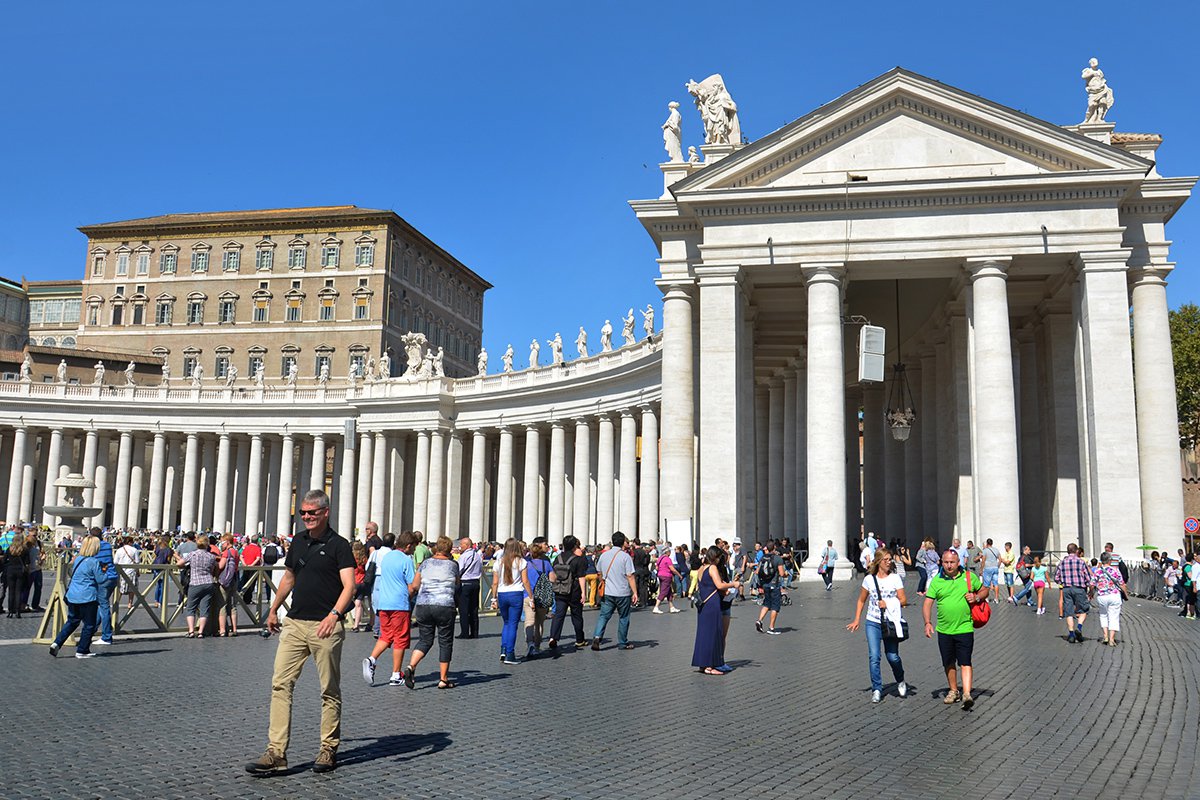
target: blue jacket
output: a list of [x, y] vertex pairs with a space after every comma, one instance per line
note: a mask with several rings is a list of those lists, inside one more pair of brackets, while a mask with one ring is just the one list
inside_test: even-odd
[[113, 548], [111, 542], [105, 539], [101, 539], [98, 551], [96, 557], [111, 573], [114, 562], [113, 557]]
[[102, 564], [96, 555], [87, 557], [77, 557], [66, 595], [67, 603], [80, 603], [97, 602], [102, 592], [111, 587], [111, 583], [102, 569]]

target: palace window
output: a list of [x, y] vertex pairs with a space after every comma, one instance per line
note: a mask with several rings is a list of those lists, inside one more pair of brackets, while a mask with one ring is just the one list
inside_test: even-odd
[[372, 266], [374, 259], [374, 243], [363, 243], [356, 245], [355, 251], [355, 266]]
[[226, 249], [223, 253], [222, 269], [226, 272], [237, 272], [240, 268], [240, 250], [236, 249]]
[[317, 351], [315, 362], [315, 369], [314, 376], [320, 376], [323, 365], [332, 375], [332, 350], [328, 348], [323, 348]]
[[205, 250], [195, 250], [192, 254], [191, 269], [193, 273], [206, 273], [208, 270], [208, 265], [209, 253]]
[[327, 244], [322, 246], [322, 251], [321, 266], [327, 268], [335, 268], [339, 265], [340, 247], [335, 244]]
[[135, 302], [132, 311], [132, 325], [142, 325], [144, 322], [144, 312], [145, 306], [144, 302]]
[[184, 377], [189, 377], [193, 374], [198, 361], [199, 354], [198, 351], [186, 352], [183, 359], [183, 373]]
[[306, 265], [307, 247], [303, 244], [293, 244], [289, 246], [288, 259], [288, 267], [291, 269], [304, 269]]
[[187, 306], [187, 324], [203, 324], [203, 301], [199, 299], [189, 299]]
[[149, 274], [150, 255], [149, 252], [138, 252], [136, 260], [136, 274], [140, 276], [144, 276]]
[[229, 324], [235, 322], [235, 310], [236, 300], [232, 298], [223, 298], [219, 300], [218, 311], [218, 324]]
[[92, 258], [92, 271], [91, 273], [93, 277], [104, 277], [105, 257], [103, 254], [95, 254]]
[[363, 296], [359, 296], [355, 298], [354, 315], [354, 320], [365, 320], [369, 318], [369, 297]]
[[297, 363], [299, 349], [293, 346], [284, 349], [281, 358], [281, 376], [287, 376], [291, 369], [292, 365]]
[[273, 267], [273, 257], [274, 253], [273, 249], [266, 247], [260, 247], [256, 252], [256, 269], [262, 271], [270, 271]]
[[229, 370], [230, 356], [222, 353], [216, 356], [214, 368], [214, 374], [216, 378], [225, 378]]
[[301, 319], [301, 313], [302, 297], [287, 297], [286, 306], [286, 311], [285, 320], [288, 322], [299, 322]]
[[117, 259], [117, 267], [116, 272], [117, 276], [124, 276], [128, 274], [129, 262], [129, 255], [126, 251], [118, 254]]
[[250, 350], [247, 364], [248, 368], [248, 375], [251, 379], [258, 373], [259, 369], [263, 367], [264, 361], [265, 349], [259, 347], [255, 347]]
[[320, 321], [331, 321], [335, 319], [335, 302], [336, 298], [332, 296], [320, 297], [320, 308], [319, 317]]
[[92, 326], [99, 326], [99, 316], [100, 304], [97, 302], [94, 303], [90, 302], [88, 306], [87, 325]]
[[123, 303], [118, 302], [113, 305], [111, 319], [111, 325], [118, 326], [123, 324]]
[[160, 257], [160, 274], [175, 274], [177, 267], [177, 253], [173, 252], [163, 252]]
[[173, 314], [173, 300], [161, 299], [156, 302], [156, 312], [155, 321], [157, 325], [171, 325]]
[[259, 297], [254, 299], [253, 316], [253, 322], [268, 322], [269, 298]]

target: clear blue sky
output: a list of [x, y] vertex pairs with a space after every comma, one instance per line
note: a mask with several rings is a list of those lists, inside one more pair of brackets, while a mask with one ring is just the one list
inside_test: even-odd
[[[1110, 118], [1123, 131], [1162, 133], [1160, 173], [1200, 175], [1200, 106], [1195, 85], [1196, 4], [1166, 2], [1134, 9], [1126, 3], [874, 4], [653, 2], [558, 3], [228, 2], [158, 2], [8, 3], [0, 37], [7, 123], [0, 127], [0, 275], [37, 279], [82, 277], [86, 242], [75, 226], [173, 212], [352, 203], [395, 210], [495, 285], [485, 304], [485, 342], [496, 364], [506, 342], [513, 341], [521, 361], [528, 341], [561, 332], [568, 343], [584, 323], [595, 347], [604, 318], [615, 320], [628, 306], [660, 305], [654, 249], [626, 202], [660, 194], [661, 124], [671, 99], [682, 102], [685, 143], [699, 144], [701, 126], [682, 84], [721, 71], [738, 105], [745, 135], [757, 139], [897, 64], [1061, 125], [1079, 122], [1085, 107], [1080, 71], [1090, 56], [1098, 57], [1117, 98]], [[1169, 290], [1170, 305], [1200, 301], [1200, 196], [1185, 206], [1168, 229], [1178, 267]]]

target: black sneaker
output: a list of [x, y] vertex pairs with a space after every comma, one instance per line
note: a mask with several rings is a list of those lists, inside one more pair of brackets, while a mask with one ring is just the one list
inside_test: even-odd
[[60, 645], [56, 643], [52, 643], [49, 648], [49, 652], [52, 657], [56, 657], [60, 649]]
[[756, 631], [760, 633], [764, 633], [764, 629], [761, 620], [757, 620], [755, 624]]
[[598, 652], [601, 648], [601, 638], [593, 638], [591, 642], [591, 649]]

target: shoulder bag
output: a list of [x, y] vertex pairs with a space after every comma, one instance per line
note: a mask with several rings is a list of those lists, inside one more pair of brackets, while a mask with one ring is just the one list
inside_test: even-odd
[[702, 610], [704, 606], [711, 598], [719, 592], [715, 588], [708, 596], [701, 598], [698, 593], [692, 602], [698, 614]]
[[[901, 641], [906, 640], [909, 636], [909, 627], [907, 622], [901, 617], [898, 625], [885, 613], [885, 609], [880, 608], [880, 622], [882, 637], [884, 639]], [[872, 576], [873, 580], [875, 584], [877, 601], [882, 599], [882, 595], [877, 576]]]
[[[974, 628], [979, 628], [985, 626], [990, 619], [991, 611], [990, 604], [986, 602], [978, 603], [968, 601], [971, 611], [972, 620]], [[970, 569], [966, 570], [966, 580], [968, 593], [973, 593]]]

